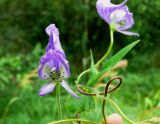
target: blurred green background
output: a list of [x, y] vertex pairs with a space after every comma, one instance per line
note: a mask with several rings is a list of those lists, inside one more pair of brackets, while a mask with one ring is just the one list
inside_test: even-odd
[[[48, 37], [45, 32], [45, 28], [50, 24], [54, 22], [59, 29], [61, 42], [71, 66], [71, 76], [68, 81], [69, 85], [74, 86], [74, 82], [79, 73], [83, 70], [88, 67], [90, 63], [89, 58], [89, 49], [92, 49], [96, 62], [106, 51], [109, 44], [109, 27], [99, 16], [95, 8], [96, 0], [15, 0], [0, 0], [0, 113], [1, 123], [6, 124], [43, 124], [57, 119], [57, 108], [55, 98], [54, 100], [55, 93], [48, 95], [45, 97], [39, 97], [37, 93], [39, 89], [45, 82], [40, 80], [37, 75], [36, 70], [40, 58], [43, 54], [48, 41]], [[128, 60], [128, 65], [126, 69], [121, 69], [119, 74], [123, 75], [123, 84], [120, 89], [111, 95], [112, 97], [120, 107], [129, 117], [135, 121], [143, 120], [148, 118], [160, 116], [160, 54], [159, 50], [160, 46], [160, 0], [130, 0], [126, 3], [129, 7], [130, 11], [134, 13], [135, 26], [131, 30], [140, 34], [141, 42], [124, 58]], [[115, 33], [114, 48], [112, 55], [125, 46], [133, 41], [137, 40], [137, 37], [124, 35], [119, 33]], [[101, 111], [100, 106], [98, 110], [90, 111], [89, 114], [83, 113], [79, 115], [82, 117], [97, 121], [102, 120], [101, 113], [98, 118], [95, 118], [94, 112]], [[64, 116], [69, 118], [74, 117], [74, 114], [69, 114], [64, 106], [63, 110], [68, 113]], [[66, 91], [63, 91], [62, 99], [66, 105], [67, 104], [66, 95], [65, 97]], [[75, 104], [78, 105], [83, 102], [75, 100]], [[122, 1], [113, 0], [114, 3], [121, 3]]]

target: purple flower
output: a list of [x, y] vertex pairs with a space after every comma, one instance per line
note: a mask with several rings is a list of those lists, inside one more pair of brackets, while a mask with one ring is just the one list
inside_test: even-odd
[[70, 76], [70, 73], [68, 61], [66, 59], [65, 54], [61, 46], [59, 39], [59, 34], [58, 30], [53, 23], [46, 28], [46, 31], [49, 36], [49, 42], [46, 48], [46, 53], [41, 57], [38, 68], [38, 72], [40, 79], [44, 80], [48, 80], [48, 83], [46, 84], [40, 89], [39, 94], [41, 96], [43, 96], [53, 91], [54, 90], [57, 83], [60, 83], [62, 87], [64, 87], [70, 94], [76, 98], [81, 98], [75, 94], [70, 88], [64, 79]]
[[109, 1], [111, 0], [97, 0], [96, 6], [97, 8], [97, 10], [102, 19], [103, 19], [109, 24], [111, 28], [121, 33], [128, 35], [135, 35], [139, 36], [139, 34], [127, 31], [126, 30], [132, 27], [134, 23], [133, 16], [133, 14], [129, 12], [128, 7], [124, 4], [128, 1], [126, 0], [120, 4], [118, 5], [113, 4]]

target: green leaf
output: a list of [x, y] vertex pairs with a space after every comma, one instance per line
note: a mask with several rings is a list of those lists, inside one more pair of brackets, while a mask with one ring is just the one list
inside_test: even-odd
[[140, 40], [138, 40], [130, 44], [122, 49], [111, 58], [104, 64], [104, 70], [109, 70], [110, 69], [117, 63], [131, 50]]
[[98, 71], [100, 72], [88, 81], [88, 84], [92, 84], [93, 83], [106, 72], [108, 71], [117, 63], [132, 49], [140, 40], [138, 40], [130, 44], [122, 49], [107, 61], [104, 65], [101, 71]]
[[98, 72], [95, 66], [92, 52], [90, 49], [91, 62], [90, 71], [90, 77], [91, 77], [97, 74]]
[[91, 85], [90, 80], [92, 80], [94, 77], [95, 76], [99, 73], [98, 72], [95, 66], [92, 52], [90, 49], [91, 64], [90, 69], [90, 78], [87, 83], [87, 86]]

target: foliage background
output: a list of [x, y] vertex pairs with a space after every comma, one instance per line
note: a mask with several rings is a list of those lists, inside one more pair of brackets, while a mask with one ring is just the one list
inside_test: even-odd
[[[47, 43], [48, 37], [45, 32], [45, 27], [54, 22], [59, 29], [60, 33], [61, 44], [66, 52], [67, 57], [70, 62], [72, 75], [69, 80], [70, 85], [74, 85], [74, 81], [79, 73], [84, 69], [89, 66], [89, 49], [92, 48], [94, 55], [96, 61], [106, 52], [109, 42], [109, 26], [98, 16], [95, 6], [96, 0], [28, 0], [23, 1], [19, 0], [0, 0], [0, 79], [0, 111], [1, 123], [8, 124], [36, 124], [38, 123], [43, 124], [55, 120], [57, 115], [55, 99], [54, 100], [51, 94], [46, 97], [37, 97], [37, 91], [45, 82], [39, 80], [35, 71], [37, 67], [39, 59], [42, 54]], [[160, 21], [159, 23], [160, 4], [160, 0], [129, 0], [127, 4], [132, 12], [134, 13], [135, 25], [131, 30], [140, 33], [140, 37], [141, 41], [126, 57], [129, 63], [127, 69], [120, 71], [124, 79], [124, 83], [120, 89], [120, 90], [112, 94], [113, 98], [120, 106], [125, 113], [131, 118], [136, 121], [141, 120], [155, 116], [160, 116], [160, 98], [159, 100], [160, 92], [160, 54], [159, 49], [160, 45], [159, 41], [160, 37]], [[115, 40], [113, 54], [128, 44], [137, 39], [136, 37], [128, 36], [124, 36], [123, 34], [115, 33]], [[80, 115], [93, 119], [96, 121], [102, 119], [102, 115], [95, 120], [94, 115], [94, 112], [101, 111], [97, 109], [87, 114], [83, 113]], [[64, 94], [62, 100], [67, 103], [66, 97]], [[74, 114], [67, 114], [66, 117], [74, 117]], [[123, 1], [112, 0], [115, 3], [119, 3]], [[63, 111], [67, 111], [65, 107]], [[79, 102], [74, 102], [78, 105]], [[18, 100], [14, 99], [18, 97]]]

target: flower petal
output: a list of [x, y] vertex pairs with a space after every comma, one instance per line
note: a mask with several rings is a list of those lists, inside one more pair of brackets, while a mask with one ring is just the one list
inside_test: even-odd
[[107, 7], [108, 9], [108, 4], [106, 0], [98, 0], [96, 4], [97, 11], [101, 18], [105, 20], [106, 22], [110, 24], [110, 20], [107, 12], [106, 11]]
[[117, 31], [126, 35], [134, 35], [139, 37], [139, 34], [137, 33], [127, 31], [123, 31], [117, 30]]
[[124, 6], [126, 7], [121, 8], [121, 10], [115, 10], [111, 15], [112, 16], [119, 15], [119, 17], [120, 17], [120, 12], [118, 11], [121, 11], [121, 14], [123, 12], [124, 13], [123, 18], [121, 15], [121, 18], [115, 18], [114, 17], [114, 21], [113, 19], [115, 25], [115, 29], [120, 30], [124, 30], [128, 29], [132, 27], [134, 23], [133, 16], [133, 14], [129, 12], [128, 7]]
[[48, 61], [48, 57], [47, 59], [46, 54], [42, 56], [39, 63], [38, 68], [38, 72], [40, 79], [44, 80], [49, 78], [49, 75], [50, 69], [47, 63]]
[[110, 19], [113, 21], [111, 22], [115, 21], [114, 22], [121, 20], [126, 14], [126, 12], [122, 10], [116, 10], [112, 12], [110, 16]]
[[56, 24], [51, 24], [46, 28], [46, 32], [49, 36], [49, 41], [47, 46], [46, 49], [47, 53], [50, 49], [54, 50], [58, 50], [62, 52], [65, 57], [65, 54], [60, 43], [59, 34], [59, 32], [55, 25]]
[[40, 79], [44, 80], [49, 78], [49, 74], [51, 69], [55, 67], [55, 58], [54, 51], [53, 50], [49, 50], [51, 51], [47, 52], [41, 57], [38, 68], [38, 72]]
[[65, 81], [64, 80], [61, 82], [61, 86], [62, 86], [74, 97], [78, 99], [80, 99], [80, 97], [75, 94]]
[[55, 48], [54, 41], [53, 34], [52, 31], [49, 37], [49, 41], [47, 45], [46, 49], [47, 53], [50, 49], [52, 49], [54, 50]]
[[70, 70], [68, 61], [64, 59], [62, 59], [61, 62], [63, 65], [63, 69], [62, 67], [63, 70], [61, 71], [64, 71], [64, 77], [66, 78], [70, 76]]
[[63, 71], [64, 72], [64, 76], [67, 77], [69, 77], [70, 73], [68, 61], [65, 59], [64, 55], [61, 51], [55, 50], [50, 49], [49, 51], [45, 53], [46, 54], [42, 56], [40, 62], [39, 67], [38, 65], [38, 69], [39, 77], [42, 79], [48, 79], [49, 77], [50, 70], [53, 68], [55, 68], [57, 72]]
[[55, 33], [58, 37], [59, 33], [59, 32], [55, 25], [56, 24], [51, 24], [46, 28], [46, 32], [50, 37], [51, 33]]
[[38, 67], [38, 72], [40, 79], [44, 80], [49, 78], [49, 74], [50, 70], [47, 64], [44, 64], [44, 66], [41, 62]]
[[60, 60], [57, 60], [56, 55], [56, 51], [51, 49], [47, 52], [46, 52], [44, 56], [42, 57], [40, 62], [44, 65], [47, 64], [49, 68], [49, 69], [56, 68], [57, 72], [59, 70], [60, 66], [58, 61]]
[[115, 5], [117, 4], [113, 4], [112, 5], [111, 0], [97, 0], [96, 6], [97, 5], [102, 5], [104, 9], [105, 8], [111, 8], [120, 7], [124, 6], [124, 5], [127, 1], [128, 0], [124, 0], [121, 4]]
[[128, 1], [126, 0], [120, 4], [116, 5], [117, 4], [113, 4], [109, 1], [111, 0], [97, 0], [96, 7], [98, 12], [102, 19], [104, 19], [109, 25], [111, 22], [111, 21], [110, 17], [111, 13], [117, 9], [119, 9], [124, 6], [124, 4]]
[[66, 77], [66, 78], [70, 76], [70, 72], [69, 65], [68, 61], [60, 54], [55, 54], [57, 55], [57, 59], [58, 59], [61, 65], [60, 71], [64, 72], [64, 77]]
[[127, 6], [126, 8], [125, 6], [126, 13], [125, 17], [123, 18], [127, 20], [126, 25], [122, 30], [125, 30], [130, 28], [134, 25], [133, 14], [134, 13], [130, 13]]
[[56, 83], [48, 83], [44, 85], [39, 91], [38, 95], [40, 96], [44, 96], [49, 93], [53, 91], [56, 85]]

